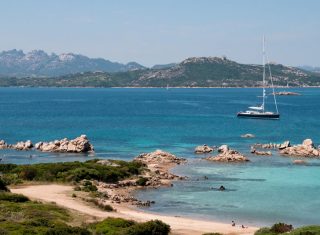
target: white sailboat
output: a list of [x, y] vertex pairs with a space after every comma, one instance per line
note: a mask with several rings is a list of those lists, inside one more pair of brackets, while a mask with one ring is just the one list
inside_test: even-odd
[[269, 62], [268, 64], [269, 72], [273, 93], [274, 101], [276, 112], [266, 111], [265, 105], [267, 96], [266, 95], [266, 69], [265, 62], [266, 58], [265, 47], [265, 39], [263, 36], [263, 48], [262, 52], [263, 56], [263, 73], [262, 94], [262, 104], [259, 106], [252, 106], [248, 108], [250, 109], [246, 111], [242, 111], [237, 113], [237, 117], [250, 118], [272, 119], [279, 119], [280, 117], [278, 110], [276, 98], [274, 90], [273, 81]]

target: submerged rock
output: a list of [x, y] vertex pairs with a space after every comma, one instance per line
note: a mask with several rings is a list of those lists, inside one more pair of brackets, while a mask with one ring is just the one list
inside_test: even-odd
[[225, 191], [226, 190], [224, 186], [222, 184], [219, 188], [220, 191]]
[[195, 149], [195, 153], [198, 154], [204, 154], [209, 153], [214, 151], [214, 148], [208, 146], [204, 144], [205, 145], [199, 146], [198, 145]]
[[221, 145], [218, 150], [219, 154], [216, 156], [211, 156], [204, 159], [211, 161], [228, 162], [246, 162], [250, 161], [243, 155], [237, 151], [235, 150], [230, 149], [227, 145]]
[[241, 135], [242, 138], [254, 138], [255, 136], [255, 135], [247, 133], [248, 134]]
[[301, 160], [294, 160], [293, 163], [297, 165], [307, 165], [308, 164], [307, 161]]
[[38, 150], [45, 152], [59, 152], [64, 153], [62, 152], [75, 153], [80, 153], [91, 152], [95, 150], [88, 140], [86, 135], [80, 135], [82, 136], [76, 138], [72, 140], [67, 140], [69, 139], [65, 138], [61, 140], [57, 140], [50, 142], [40, 142], [35, 144], [35, 148]]

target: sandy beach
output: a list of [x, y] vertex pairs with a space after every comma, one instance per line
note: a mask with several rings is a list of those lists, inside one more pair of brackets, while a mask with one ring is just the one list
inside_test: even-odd
[[48, 185], [30, 185], [10, 189], [14, 193], [20, 193], [34, 200], [40, 200], [46, 202], [53, 202], [62, 207], [80, 212], [80, 213], [92, 216], [101, 219], [108, 217], [117, 217], [134, 220], [140, 222], [157, 219], [161, 220], [171, 226], [173, 234], [190, 235], [196, 235], [211, 232], [217, 232], [225, 234], [252, 234], [259, 228], [253, 227], [249, 227], [244, 229], [240, 227], [240, 225], [233, 227], [229, 224], [221, 223], [213, 221], [206, 221], [194, 219], [179, 217], [161, 215], [139, 211], [124, 205], [111, 204], [116, 210], [116, 212], [106, 212], [92, 206], [92, 207], [79, 199], [72, 197], [73, 187], [66, 185], [50, 184]]

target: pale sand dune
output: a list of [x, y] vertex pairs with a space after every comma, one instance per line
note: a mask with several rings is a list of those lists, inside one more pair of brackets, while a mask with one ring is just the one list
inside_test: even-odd
[[99, 218], [114, 217], [119, 217], [127, 219], [131, 219], [142, 222], [143, 221], [158, 219], [170, 225], [172, 229], [172, 234], [191, 235], [196, 235], [211, 232], [217, 232], [225, 234], [252, 234], [259, 228], [251, 227], [244, 229], [240, 228], [239, 226], [233, 227], [229, 224], [222, 223], [211, 221], [205, 221], [194, 219], [154, 214], [140, 211], [121, 205], [112, 204], [113, 207], [117, 209], [117, 212], [105, 212], [97, 208], [91, 207], [80, 200], [76, 198], [71, 197], [73, 190], [72, 186], [52, 184], [50, 185], [33, 185], [17, 188], [13, 188], [10, 190], [14, 193], [18, 193], [23, 194], [32, 199], [40, 200], [48, 202], [54, 202], [58, 205], [70, 209], [75, 210], [82, 213]]

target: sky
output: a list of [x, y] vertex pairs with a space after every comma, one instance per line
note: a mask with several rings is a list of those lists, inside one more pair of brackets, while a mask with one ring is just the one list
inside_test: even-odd
[[49, 53], [62, 53], [73, 52], [96, 58], [103, 58], [123, 63], [135, 61], [146, 66], [175, 62], [179, 62], [189, 57], [198, 56], [223, 56], [241, 63], [261, 64], [262, 35], [265, 35], [268, 56], [270, 61], [292, 66], [303, 65], [320, 66], [320, 0], [162, 0], [35, 0], [0, 0], [0, 51], [12, 49], [21, 49], [28, 52], [34, 49], [42, 49]]

